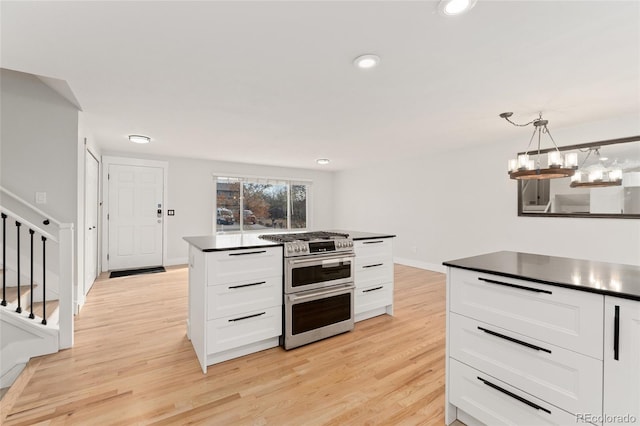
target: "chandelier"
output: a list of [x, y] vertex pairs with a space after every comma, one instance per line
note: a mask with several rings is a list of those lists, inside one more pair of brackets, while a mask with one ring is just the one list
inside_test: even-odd
[[[546, 179], [561, 178], [573, 176], [578, 166], [578, 162], [577, 153], [568, 153], [564, 156], [562, 155], [549, 131], [547, 125], [549, 120], [544, 120], [541, 113], [538, 118], [524, 124], [519, 124], [515, 123], [509, 119], [513, 114], [512, 112], [506, 112], [499, 115], [514, 126], [523, 127], [533, 124], [534, 130], [526, 150], [523, 154], [519, 154], [517, 159], [510, 159], [508, 163], [508, 173], [511, 179], [524, 180], [539, 180]], [[547, 160], [544, 168], [542, 163], [541, 144], [542, 134], [547, 134], [556, 148], [547, 153]], [[537, 133], [538, 137], [537, 148], [534, 152], [529, 150], [533, 141]]]
[[[591, 147], [581, 165], [571, 178], [570, 187], [574, 188], [581, 187], [596, 187], [619, 186], [622, 184], [622, 168], [617, 166], [615, 162], [609, 167], [605, 167], [604, 163], [608, 158], [600, 156], [600, 147]], [[585, 165], [593, 152], [598, 159], [595, 163], [585, 167]]]

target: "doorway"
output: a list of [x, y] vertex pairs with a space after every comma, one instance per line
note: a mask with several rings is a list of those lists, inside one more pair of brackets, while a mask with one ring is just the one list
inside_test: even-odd
[[107, 232], [106, 254], [103, 258], [107, 265], [102, 270], [116, 270], [163, 266], [165, 224], [163, 216], [166, 181], [166, 163], [145, 160], [105, 158], [104, 165], [106, 174], [105, 201]]
[[86, 228], [85, 232], [84, 259], [84, 296], [86, 296], [91, 288], [98, 274], [98, 248], [99, 216], [99, 161], [89, 150], [85, 150], [85, 222]]

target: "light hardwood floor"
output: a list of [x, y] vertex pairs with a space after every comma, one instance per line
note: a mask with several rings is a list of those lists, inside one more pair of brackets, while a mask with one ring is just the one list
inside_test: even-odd
[[95, 284], [75, 324], [75, 347], [59, 353], [32, 359], [23, 375], [3, 400], [3, 425], [63, 424], [84, 425], [173, 425], [192, 424], [215, 425], [348, 425], [401, 424], [444, 425], [445, 279], [444, 274], [396, 265], [395, 316], [381, 316], [357, 323], [354, 331], [289, 351], [275, 348], [209, 367], [207, 375], [202, 374], [186, 333], [187, 301], [187, 268], [171, 268], [165, 273], [110, 279], [103, 275]]

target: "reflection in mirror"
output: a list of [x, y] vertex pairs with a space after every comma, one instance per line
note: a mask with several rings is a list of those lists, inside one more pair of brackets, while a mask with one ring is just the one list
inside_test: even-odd
[[545, 180], [535, 180], [519, 181], [519, 194], [518, 207], [519, 215], [628, 218], [640, 218], [640, 136], [561, 147], [559, 151], [573, 152], [577, 153], [579, 167], [573, 177]]

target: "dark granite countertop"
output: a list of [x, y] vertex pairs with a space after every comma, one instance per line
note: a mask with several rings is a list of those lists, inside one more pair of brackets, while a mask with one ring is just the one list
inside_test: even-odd
[[354, 241], [361, 240], [375, 239], [388, 238], [393, 238], [397, 235], [386, 233], [375, 233], [358, 231], [342, 230], [331, 230], [331, 232], [345, 233], [350, 235], [350, 236]]
[[203, 236], [183, 237], [183, 239], [196, 248], [204, 252], [235, 250], [254, 248], [259, 248], [277, 246], [282, 246], [283, 244], [260, 239], [257, 234], [225, 234], [223, 235], [211, 235]]
[[[277, 246], [282, 246], [283, 244], [260, 239], [258, 233], [250, 233], [241, 234], [225, 234], [187, 237], [183, 237], [184, 240], [198, 249], [204, 252], [232, 250]], [[361, 240], [383, 238], [392, 238], [396, 236], [392, 234], [339, 230], [332, 230], [332, 232], [348, 233], [354, 240]]]
[[447, 266], [494, 274], [507, 277], [527, 279], [532, 281], [579, 290], [603, 294], [640, 301], [640, 266], [610, 263], [525, 253], [505, 251], [500, 251], [466, 258], [443, 262]]

